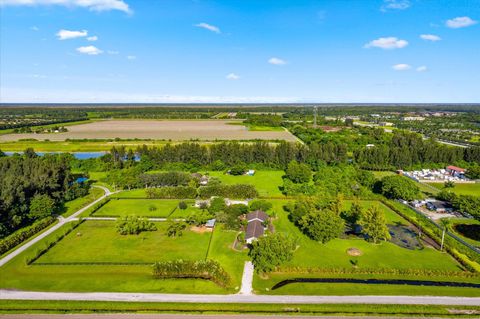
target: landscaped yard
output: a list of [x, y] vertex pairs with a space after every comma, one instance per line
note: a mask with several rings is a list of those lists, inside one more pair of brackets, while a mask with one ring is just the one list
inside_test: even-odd
[[214, 171], [207, 172], [210, 176], [218, 178], [222, 182], [226, 184], [250, 184], [254, 186], [259, 193], [259, 197], [284, 197], [279, 188], [283, 183], [282, 177], [285, 173], [282, 171], [256, 171], [253, 176], [245, 175], [236, 176], [225, 174], [224, 172]]
[[[448, 189], [459, 195], [472, 195], [479, 196], [480, 192], [480, 183], [456, 183], [453, 188]], [[443, 183], [428, 183], [435, 187], [441, 190], [445, 188]]]

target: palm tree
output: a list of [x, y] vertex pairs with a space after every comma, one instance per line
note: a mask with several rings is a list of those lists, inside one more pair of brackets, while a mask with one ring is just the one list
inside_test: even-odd
[[449, 218], [443, 218], [439, 220], [441, 221], [440, 222], [443, 227], [442, 238], [441, 245], [441, 249], [439, 250], [443, 251], [444, 242], [445, 234], [448, 229], [450, 229], [451, 221]]

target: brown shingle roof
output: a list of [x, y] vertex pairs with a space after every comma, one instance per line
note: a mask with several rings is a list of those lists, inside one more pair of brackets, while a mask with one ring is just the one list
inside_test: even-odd
[[263, 222], [264, 222], [268, 219], [268, 215], [264, 212], [260, 210], [256, 210], [258, 211], [251, 212], [246, 215], [246, 218], [248, 222], [250, 222], [254, 220], [259, 220]]
[[255, 220], [248, 223], [246, 231], [245, 239], [254, 238], [258, 238], [264, 234], [264, 228], [263, 223], [257, 220]]

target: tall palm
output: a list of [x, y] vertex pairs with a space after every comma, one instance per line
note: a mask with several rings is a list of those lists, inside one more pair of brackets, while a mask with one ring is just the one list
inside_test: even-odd
[[450, 229], [451, 221], [449, 218], [443, 218], [439, 220], [443, 228], [442, 234], [441, 249], [439, 250], [443, 251], [444, 241], [446, 231]]

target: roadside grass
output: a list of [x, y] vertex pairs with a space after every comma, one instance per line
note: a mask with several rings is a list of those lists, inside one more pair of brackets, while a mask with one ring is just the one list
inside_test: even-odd
[[87, 195], [65, 203], [63, 208], [61, 212], [62, 217], [67, 217], [78, 211], [80, 209], [86, 206], [94, 201], [100, 197], [104, 195], [104, 193], [103, 189], [92, 187]]
[[477, 318], [480, 307], [474, 306], [413, 305], [345, 304], [266, 304], [224, 303], [172, 303], [150, 302], [117, 302], [95, 301], [47, 301], [25, 300], [0, 300], [0, 313], [4, 314], [59, 313], [63, 314], [86, 313], [180, 313], [203, 314], [207, 313], [216, 314], [260, 314], [297, 315], [355, 315], [408, 316], [436, 316], [455, 318]]
[[178, 207], [179, 200], [161, 199], [122, 199], [114, 198], [93, 213], [92, 217], [124, 217], [132, 215], [135, 215], [139, 217], [151, 217], [166, 218], [170, 216]]
[[259, 193], [259, 197], [285, 197], [282, 193], [279, 188], [283, 183], [282, 176], [285, 174], [284, 171], [276, 170], [269, 171], [265, 170], [257, 170], [253, 176], [244, 175], [236, 176], [226, 174], [220, 171], [211, 171], [207, 172], [209, 176], [218, 178], [222, 182], [226, 184], [250, 184], [254, 186]]
[[[479, 196], [480, 192], [480, 183], [456, 183], [453, 188], [451, 188], [447, 189], [459, 195], [472, 195]], [[443, 183], [428, 183], [437, 189], [441, 190], [445, 189]]]
[[138, 235], [118, 235], [114, 221], [97, 221], [89, 220], [82, 224], [53, 247], [36, 261], [36, 263], [129, 263], [151, 263], [176, 259], [195, 260], [201, 260], [205, 259], [211, 233], [195, 233], [187, 229], [182, 236], [175, 238], [169, 237], [165, 234], [169, 223], [161, 222], [155, 223], [157, 231], [143, 232]]

